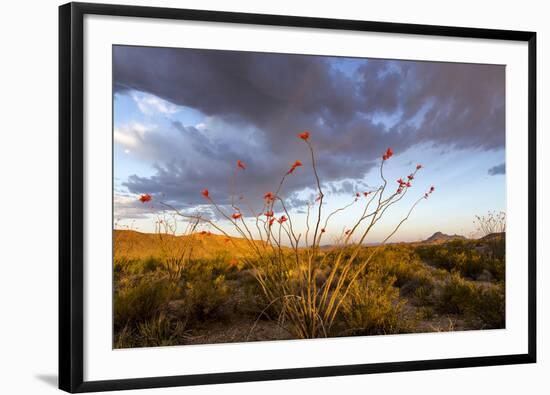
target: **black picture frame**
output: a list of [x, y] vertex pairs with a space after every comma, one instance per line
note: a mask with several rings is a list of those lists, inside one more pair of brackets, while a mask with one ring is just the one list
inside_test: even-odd
[[[256, 381], [423, 370], [531, 363], [536, 362], [536, 72], [536, 33], [532, 32], [363, 21], [180, 9], [83, 3], [69, 3], [59, 7], [59, 388], [69, 392], [84, 392]], [[83, 124], [83, 18], [87, 14], [197, 21], [331, 29], [484, 39], [528, 42], [528, 264], [528, 353], [522, 354], [365, 364], [203, 374], [94, 381], [84, 381], [83, 374], [83, 287], [84, 283], [83, 262], [84, 206], [83, 183], [84, 172], [83, 161], [84, 147]]]

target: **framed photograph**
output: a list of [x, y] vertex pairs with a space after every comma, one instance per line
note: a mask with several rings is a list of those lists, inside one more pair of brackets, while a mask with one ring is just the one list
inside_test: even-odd
[[536, 362], [536, 146], [536, 33], [530, 32], [98, 4], [70, 3], [59, 8], [60, 213], [59, 222], [59, 386], [68, 393], [527, 363]]

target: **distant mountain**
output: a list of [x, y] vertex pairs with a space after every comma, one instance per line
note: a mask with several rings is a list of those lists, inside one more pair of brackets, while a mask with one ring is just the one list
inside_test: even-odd
[[465, 240], [467, 239], [463, 236], [459, 235], [448, 235], [441, 232], [435, 232], [434, 234], [422, 242], [422, 243], [429, 244], [440, 244], [453, 240]]

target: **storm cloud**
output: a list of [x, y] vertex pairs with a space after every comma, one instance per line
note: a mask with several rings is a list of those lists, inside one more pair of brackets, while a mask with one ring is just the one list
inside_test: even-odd
[[[489, 65], [366, 59], [353, 61], [356, 67], [345, 67], [346, 60], [328, 57], [228, 51], [116, 46], [113, 58], [115, 95], [150, 94], [173, 105], [197, 110], [209, 121], [204, 125], [185, 125], [178, 121], [171, 122], [171, 134], [141, 133], [142, 155], [154, 163], [156, 173], [151, 176], [131, 175], [124, 184], [130, 192], [162, 194], [172, 201], [185, 201], [192, 204], [198, 200], [197, 191], [208, 185], [213, 193], [226, 196], [231, 186], [235, 161], [239, 159], [247, 162], [246, 177], [238, 180], [238, 193], [258, 195], [263, 191], [270, 190], [294, 160], [307, 158], [306, 148], [295, 136], [301, 130], [311, 130], [318, 158], [319, 173], [330, 191], [350, 193], [361, 184], [363, 177], [380, 159], [380, 154], [390, 145], [397, 154], [421, 143], [449, 149], [496, 150], [505, 148], [504, 66]], [[313, 187], [313, 177], [291, 177], [286, 188], [287, 194], [293, 197], [297, 207], [305, 201], [296, 193]], [[312, 172], [305, 167], [299, 171]]]
[[489, 169], [488, 172], [489, 175], [502, 175], [506, 173], [505, 163], [501, 163], [503, 164], [497, 165]]

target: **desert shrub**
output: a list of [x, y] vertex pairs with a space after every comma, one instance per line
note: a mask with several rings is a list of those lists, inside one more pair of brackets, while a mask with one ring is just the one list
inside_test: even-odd
[[453, 265], [455, 269], [459, 271], [464, 277], [475, 278], [481, 274], [486, 267], [486, 260], [479, 254], [474, 251], [469, 250], [468, 253], [464, 252], [457, 254], [453, 260]]
[[128, 325], [126, 325], [121, 328], [115, 329], [114, 336], [114, 342], [113, 346], [115, 349], [124, 348], [130, 348], [135, 347], [136, 341], [133, 329]]
[[[457, 271], [464, 277], [475, 279], [485, 270], [490, 268], [494, 259], [487, 255], [482, 253], [482, 247], [476, 248], [476, 242], [460, 240], [454, 240], [442, 245], [422, 246], [417, 248], [417, 252], [422, 259], [432, 266], [450, 272]], [[499, 269], [493, 268], [495, 274]]]
[[126, 272], [129, 262], [130, 261], [126, 258], [115, 258], [113, 262], [113, 272], [115, 276], [119, 276], [125, 272]]
[[479, 287], [475, 298], [473, 298], [467, 308], [468, 321], [474, 326], [489, 329], [504, 328], [505, 324], [505, 292], [503, 283], [498, 283], [498, 284], [485, 287]]
[[405, 301], [399, 299], [399, 290], [392, 285], [395, 283], [395, 277], [387, 277], [382, 272], [377, 271], [370, 273], [365, 277], [353, 284], [351, 291], [343, 306], [341, 320], [346, 326], [345, 333], [349, 334], [360, 335], [388, 334], [401, 332], [404, 328], [404, 321], [399, 317]]
[[154, 257], [149, 257], [143, 261], [142, 267], [142, 271], [143, 273], [147, 273], [154, 272], [160, 268], [162, 268], [162, 264], [160, 260]]
[[463, 314], [469, 307], [472, 301], [472, 298], [476, 297], [476, 288], [471, 282], [463, 278], [456, 272], [451, 274], [450, 278], [448, 280], [443, 286], [441, 290], [441, 294], [439, 300], [439, 310], [444, 313], [459, 314]]
[[139, 323], [152, 318], [160, 312], [170, 299], [174, 292], [174, 288], [172, 284], [165, 280], [152, 281], [151, 279], [141, 279], [136, 285], [117, 290], [114, 297], [114, 318], [115, 326], [121, 328], [127, 325], [131, 325]]
[[184, 344], [189, 337], [189, 332], [185, 330], [186, 323], [178, 320], [170, 320], [164, 313], [160, 313], [155, 317], [149, 320], [140, 323], [137, 328], [137, 340], [138, 346], [144, 347], [159, 346], [166, 346]]
[[479, 285], [472, 281], [469, 281], [463, 278], [457, 273], [453, 273], [448, 281], [442, 289], [439, 307], [440, 311], [445, 313], [460, 314], [464, 314], [466, 320], [473, 328], [500, 328], [504, 327], [505, 321], [505, 298], [504, 283], [499, 283], [492, 285]]
[[115, 258], [113, 264], [113, 272], [115, 277], [115, 281], [128, 279], [130, 277], [133, 279], [142, 277], [143, 275], [155, 272], [161, 265], [161, 261], [155, 257], [149, 257], [145, 259], [132, 259], [121, 256]]
[[413, 297], [420, 303], [427, 303], [431, 297], [434, 287], [434, 280], [430, 271], [417, 257], [413, 249], [406, 247], [386, 247], [384, 251], [379, 255], [374, 265], [388, 276], [395, 279], [395, 286], [399, 288], [402, 296]]
[[443, 269], [438, 269], [436, 268], [431, 271], [431, 272], [433, 279], [439, 281], [443, 281], [448, 278], [449, 274], [449, 272]]
[[494, 277], [497, 281], [504, 281], [505, 277], [505, 263], [504, 259], [501, 259], [493, 258], [491, 259], [487, 259], [486, 264], [486, 268]]
[[419, 320], [430, 320], [434, 317], [435, 313], [433, 308], [429, 306], [422, 306], [417, 309], [416, 314], [416, 318]]
[[407, 281], [402, 284], [400, 288], [401, 290], [401, 294], [409, 297], [414, 296], [419, 302], [424, 303], [428, 302], [434, 289], [434, 281], [430, 272], [424, 268], [414, 271], [413, 275], [409, 276]]
[[413, 294], [416, 300], [420, 303], [425, 304], [431, 302], [431, 299], [434, 288], [434, 283], [432, 278], [429, 275], [425, 277], [419, 277], [418, 282], [410, 283], [414, 288]]
[[196, 265], [186, 275], [186, 280], [183, 288], [181, 294], [185, 302], [185, 306], [188, 316], [201, 321], [214, 318], [220, 318], [221, 308], [225, 305], [230, 294], [230, 288], [222, 271], [222, 269], [211, 264], [202, 266]]
[[145, 347], [166, 346], [184, 344], [190, 337], [190, 332], [186, 330], [186, 322], [168, 318], [164, 313], [160, 313], [150, 319], [139, 323], [133, 327], [127, 325], [115, 332], [114, 348], [126, 348]]
[[131, 259], [126, 257], [116, 257], [113, 262], [113, 273], [115, 280], [123, 279], [128, 276], [136, 275], [141, 273], [141, 261], [135, 259]]

